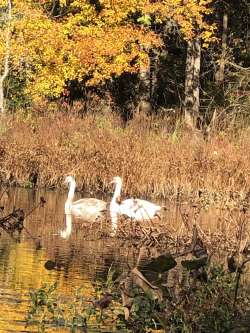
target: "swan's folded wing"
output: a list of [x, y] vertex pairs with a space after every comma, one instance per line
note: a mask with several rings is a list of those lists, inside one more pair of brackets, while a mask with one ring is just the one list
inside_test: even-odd
[[96, 220], [99, 217], [106, 211], [107, 207], [107, 203], [101, 200], [94, 198], [85, 198], [74, 202], [72, 206], [72, 214], [76, 216], [85, 220], [92, 221]]
[[73, 205], [77, 205], [92, 206], [97, 208], [95, 209], [102, 209], [106, 208], [107, 204], [105, 201], [99, 199], [93, 198], [82, 198], [84, 199], [80, 199], [74, 202]]

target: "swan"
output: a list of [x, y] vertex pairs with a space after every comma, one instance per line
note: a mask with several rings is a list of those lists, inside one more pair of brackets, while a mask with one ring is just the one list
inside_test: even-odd
[[115, 184], [115, 189], [113, 197], [110, 204], [110, 213], [112, 222], [117, 223], [117, 219], [119, 215], [123, 215], [136, 221], [142, 221], [151, 220], [156, 217], [160, 218], [158, 214], [162, 208], [165, 208], [160, 206], [146, 200], [134, 198], [127, 199], [119, 203], [118, 202], [121, 192], [122, 185], [122, 181], [121, 177], [117, 176], [110, 182]]
[[94, 198], [84, 198], [73, 202], [74, 195], [76, 186], [75, 178], [71, 176], [67, 176], [65, 180], [65, 181], [69, 186], [69, 190], [67, 199], [65, 203], [65, 214], [67, 215], [71, 215], [71, 213], [74, 217], [83, 219], [86, 221], [93, 222], [97, 220], [98, 218], [103, 216], [103, 214], [107, 209], [107, 204], [105, 201]]

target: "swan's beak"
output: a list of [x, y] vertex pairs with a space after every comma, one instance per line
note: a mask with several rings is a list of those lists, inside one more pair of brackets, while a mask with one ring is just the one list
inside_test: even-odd
[[114, 178], [110, 183], [110, 184], [114, 184], [115, 182]]

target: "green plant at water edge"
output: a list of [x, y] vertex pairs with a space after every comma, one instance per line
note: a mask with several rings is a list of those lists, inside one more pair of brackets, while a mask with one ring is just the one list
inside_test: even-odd
[[[160, 287], [164, 298], [155, 300], [147, 293], [139, 288], [133, 288], [130, 292], [130, 301], [129, 316], [125, 322], [127, 327], [134, 333], [145, 333], [157, 329], [162, 329], [166, 332], [187, 333], [205, 333], [209, 332], [218, 333], [230, 332], [238, 321], [245, 316], [250, 309], [250, 294], [248, 290], [241, 287], [241, 292], [238, 299], [237, 306], [234, 302], [236, 283], [235, 274], [229, 273], [219, 266], [212, 266], [204, 275], [193, 278], [194, 270], [193, 268], [188, 273], [185, 267], [181, 277], [188, 276], [188, 284], [183, 284], [183, 278], [180, 283], [174, 291], [165, 286]], [[244, 330], [244, 325], [240, 327]]]
[[[168, 316], [168, 329], [172, 332], [215, 332], [228, 332], [232, 326], [235, 319], [235, 314], [240, 314], [241, 310], [233, 305], [233, 298], [235, 287], [235, 276], [224, 272], [222, 268], [218, 267], [213, 267], [207, 281], [197, 282], [196, 286], [192, 288], [194, 290], [182, 290], [183, 295], [178, 299], [177, 303], [170, 301], [169, 306], [167, 307], [169, 315]], [[174, 305], [174, 311], [170, 311]], [[249, 299], [250, 295], [246, 295]]]
[[80, 289], [77, 290], [73, 299], [69, 301], [65, 302], [65, 300], [57, 294], [57, 284], [55, 283], [51, 285], [45, 285], [37, 290], [30, 293], [31, 305], [26, 319], [27, 325], [33, 325], [37, 327], [39, 333], [45, 333], [49, 327], [66, 327], [73, 333], [77, 332], [78, 328], [86, 328], [88, 318], [93, 314], [93, 308], [89, 307], [84, 304], [84, 299], [81, 295]]
[[81, 288], [77, 289], [74, 295], [74, 297], [66, 300], [56, 292], [57, 288], [57, 284], [45, 285], [38, 289], [30, 293], [30, 299], [31, 305], [26, 320], [27, 325], [32, 325], [37, 327], [39, 333], [45, 333], [50, 327], [67, 328], [71, 333], [75, 333], [81, 331], [85, 331], [89, 325], [91, 325], [99, 328], [104, 325], [112, 327], [114, 322], [116, 327], [120, 327], [120, 317], [122, 313], [122, 308], [120, 304], [114, 301], [116, 297], [108, 293], [108, 288], [111, 282], [108, 277], [106, 283], [100, 283], [98, 282], [93, 285], [94, 294], [92, 299], [88, 299], [84, 296]]
[[30, 292], [31, 305], [26, 319], [27, 325], [34, 323], [38, 328], [38, 332], [42, 333], [46, 331], [46, 327], [49, 322], [56, 317], [60, 320], [60, 318], [58, 315], [60, 312], [57, 301], [56, 293], [57, 284], [55, 283], [51, 285], [43, 285], [40, 289], [36, 290]]
[[[207, 267], [202, 279], [198, 274], [194, 279], [194, 261], [189, 261], [192, 265], [188, 265], [186, 260], [182, 275], [190, 280], [184, 284], [182, 280], [175, 291], [169, 289], [164, 282], [160, 288], [162, 297], [156, 298], [156, 288], [137, 270], [136, 280], [130, 283], [129, 294], [124, 294], [121, 288], [120, 278], [114, 280], [114, 272], [110, 270], [106, 282], [94, 282], [94, 295], [92, 300], [84, 298], [81, 289], [77, 290], [73, 299], [65, 301], [56, 294], [56, 284], [49, 286], [45, 286], [31, 293], [31, 305], [27, 320], [27, 323], [37, 326], [39, 332], [44, 332], [52, 325], [58, 327], [66, 327], [73, 333], [80, 329], [86, 329], [90, 325], [101, 328], [110, 326], [110, 332], [124, 329], [128, 332], [137, 333], [158, 332], [195, 333], [219, 333], [234, 332], [235, 323], [239, 324], [240, 320], [250, 311], [250, 292], [242, 287], [235, 305], [234, 300], [236, 282], [235, 273], [229, 273], [220, 266]], [[145, 283], [148, 287], [148, 292], [145, 288]], [[154, 292], [150, 293], [151, 288]]]
[[162, 326], [159, 319], [158, 315], [163, 309], [161, 305], [157, 301], [153, 300], [150, 296], [142, 293], [137, 289], [135, 291], [135, 295], [133, 300], [133, 304], [130, 310], [130, 316], [126, 322], [126, 326], [134, 333], [150, 332], [152, 330], [156, 330], [161, 328]]

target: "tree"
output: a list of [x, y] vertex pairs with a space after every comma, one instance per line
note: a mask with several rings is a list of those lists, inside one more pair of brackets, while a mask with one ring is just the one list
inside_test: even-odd
[[196, 127], [197, 120], [199, 112], [199, 108], [200, 104], [199, 99], [199, 81], [200, 73], [201, 51], [201, 44], [200, 39], [201, 38], [197, 37], [188, 41], [187, 44], [186, 71], [185, 80], [185, 88], [184, 111], [184, 117], [186, 125], [190, 128]]
[[222, 35], [221, 52], [221, 56], [219, 62], [219, 66], [218, 70], [215, 75], [215, 78], [218, 84], [223, 84], [225, 75], [225, 67], [227, 48], [227, 39], [228, 21], [228, 14], [225, 9], [223, 16], [223, 28]]
[[[198, 26], [200, 39], [204, 41], [210, 40], [213, 33], [213, 25], [207, 25], [204, 18], [209, 12], [208, 5], [212, 0], [203, 1], [191, 0], [163, 0], [159, 1], [129, 0], [112, 1], [108, 0], [91, 1], [83, 0], [12, 0], [13, 10], [12, 21], [13, 31], [10, 48], [9, 59], [9, 65], [12, 73], [16, 73], [16, 77], [25, 76], [25, 93], [34, 101], [44, 98], [56, 99], [60, 96], [69, 82], [75, 81], [84, 86], [98, 86], [124, 73], [140, 73], [146, 86], [146, 95], [152, 96], [151, 74], [149, 70], [150, 56], [153, 50], [163, 45], [162, 40], [161, 29], [167, 22], [172, 21], [178, 26], [182, 38], [189, 40], [195, 36]], [[0, 40], [0, 50], [4, 45], [4, 40]], [[3, 62], [3, 52], [0, 57]]]
[[[178, 27], [183, 39], [187, 40], [186, 78], [185, 76], [184, 118], [187, 125], [192, 128], [195, 127], [199, 111], [199, 83], [201, 54], [201, 42], [206, 47], [210, 42], [215, 40], [214, 35], [215, 25], [206, 23], [206, 19], [207, 15], [211, 14], [211, 10], [210, 5], [213, 0], [203, 1], [188, 0], [186, 1], [171, 0], [167, 1], [159, 1], [150, 4], [144, 7], [144, 16], [149, 14], [155, 18], [155, 22], [160, 23], [164, 26], [170, 22]], [[150, 80], [146, 80], [149, 73], [146, 72], [147, 76], [144, 76], [145, 87]]]
[[7, 8], [6, 12], [3, 12], [3, 16], [7, 16], [3, 18], [3, 25], [6, 25], [5, 29], [5, 33], [3, 34], [4, 38], [4, 43], [5, 49], [3, 52], [3, 63], [1, 67], [2, 72], [0, 76], [0, 113], [4, 113], [4, 81], [6, 78], [9, 72], [9, 66], [10, 50], [11, 30], [12, 9], [12, 5], [11, 0], [8, 0], [7, 4]]

